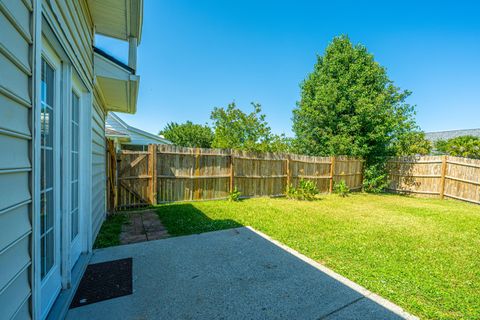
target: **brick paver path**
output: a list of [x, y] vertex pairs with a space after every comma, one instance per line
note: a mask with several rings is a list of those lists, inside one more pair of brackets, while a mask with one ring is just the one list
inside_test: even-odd
[[120, 235], [120, 243], [125, 244], [141, 242], [161, 239], [169, 237], [168, 231], [162, 224], [154, 210], [150, 210], [146, 211], [136, 211], [127, 213], [129, 220], [129, 224], [122, 225], [122, 231]]

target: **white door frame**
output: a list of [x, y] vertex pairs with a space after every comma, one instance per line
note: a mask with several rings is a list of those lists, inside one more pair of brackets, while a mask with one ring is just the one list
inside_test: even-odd
[[[68, 233], [69, 247], [70, 251], [69, 258], [69, 266], [72, 270], [80, 254], [86, 252], [87, 248], [85, 239], [87, 236], [87, 227], [86, 223], [88, 219], [86, 216], [89, 209], [86, 202], [82, 201], [82, 195], [88, 192], [87, 186], [88, 186], [86, 177], [83, 173], [88, 171], [86, 167], [89, 163], [88, 161], [84, 161], [85, 155], [89, 151], [87, 145], [88, 141], [85, 134], [88, 130], [89, 126], [88, 111], [86, 110], [92, 107], [86, 104], [88, 100], [88, 92], [75, 72], [72, 72], [71, 77], [71, 86], [70, 91], [71, 95], [76, 94], [79, 99], [79, 159], [78, 168], [79, 172], [78, 183], [78, 219], [79, 217], [78, 234], [72, 242], [70, 235], [72, 231], [71, 228], [72, 223], [70, 214], [71, 210], [70, 206], [71, 202], [69, 198], [69, 204], [68, 217], [70, 229]], [[72, 107], [73, 99], [73, 95], [70, 101]], [[69, 170], [68, 174], [69, 178], [71, 174], [71, 170]], [[68, 141], [71, 142], [71, 132]], [[70, 177], [67, 181], [70, 183], [71, 179]], [[70, 142], [66, 144], [70, 147]], [[69, 118], [71, 120], [71, 113]], [[71, 112], [71, 107], [69, 109]]]
[[[52, 267], [42, 280], [40, 280], [40, 285], [41, 317], [45, 318], [59, 293], [61, 289], [61, 232], [61, 186], [61, 182], [60, 178], [61, 174], [60, 166], [61, 142], [61, 115], [62, 89], [61, 85], [62, 77], [62, 64], [59, 57], [47, 42], [46, 39], [42, 38], [42, 46], [41, 59], [46, 61], [54, 70], [54, 80], [55, 86], [53, 108], [54, 108], [53, 127], [54, 132], [53, 141], [54, 150], [53, 155], [53, 174], [54, 220], [53, 224], [54, 228], [54, 262]], [[35, 236], [37, 245], [41, 247], [41, 230], [39, 229]], [[41, 272], [41, 257], [38, 262], [37, 272]], [[39, 117], [36, 125], [41, 126], [39, 113]], [[42, 104], [38, 104], [35, 108], [40, 109]], [[37, 131], [41, 136], [41, 128]]]
[[65, 62], [64, 65], [62, 75], [63, 75], [62, 90], [63, 94], [62, 105], [62, 248], [61, 252], [62, 270], [62, 288], [67, 290], [71, 285], [71, 274], [69, 265], [70, 255], [70, 249], [69, 251], [70, 241], [69, 237], [70, 233], [70, 222], [69, 215], [70, 187], [69, 183], [70, 171], [70, 144], [68, 143], [70, 140], [70, 131], [69, 127], [70, 123], [70, 110], [72, 98], [70, 93], [71, 89], [71, 65]]

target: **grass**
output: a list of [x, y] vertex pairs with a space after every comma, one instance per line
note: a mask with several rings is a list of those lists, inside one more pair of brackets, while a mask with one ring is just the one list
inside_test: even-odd
[[127, 215], [118, 213], [113, 215], [108, 216], [104, 222], [94, 244], [94, 249], [102, 248], [119, 245], [120, 243], [119, 236], [121, 232], [122, 225], [128, 222]]
[[393, 195], [353, 194], [345, 198], [334, 195], [323, 196], [321, 200], [310, 202], [302, 202], [293, 200], [264, 198], [244, 200], [239, 202], [216, 201], [162, 205], [158, 207], [158, 214], [171, 235], [183, 235], [248, 225], [257, 229], [323, 264], [372, 291], [392, 301], [412, 313], [426, 319], [480, 319], [480, 206], [452, 200], [424, 199]]

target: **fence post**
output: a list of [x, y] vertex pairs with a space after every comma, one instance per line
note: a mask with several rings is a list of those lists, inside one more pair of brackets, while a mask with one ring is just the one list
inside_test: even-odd
[[442, 159], [441, 175], [440, 192], [440, 198], [443, 199], [444, 199], [445, 184], [445, 180], [447, 165], [447, 156], [443, 154]]
[[333, 191], [334, 180], [335, 168], [335, 162], [336, 158], [337, 157], [333, 156], [331, 158], [330, 176], [330, 181], [329, 192], [332, 193]]
[[365, 168], [365, 160], [361, 159], [360, 162], [361, 167], [360, 174], [360, 183], [359, 188], [361, 192], [363, 189], [364, 174]]
[[232, 193], [233, 193], [234, 189], [234, 155], [232, 152], [232, 150], [230, 150], [230, 164], [229, 162], [230, 169], [230, 173], [229, 188], [229, 192]]
[[287, 191], [291, 184], [291, 178], [290, 161], [290, 156], [291, 155], [287, 154], [286, 161], [286, 186], [285, 191], [286, 189]]
[[150, 195], [150, 202], [153, 206], [157, 204], [157, 175], [156, 171], [157, 163], [157, 146], [153, 144], [149, 144], [148, 147], [149, 155], [148, 153], [149, 175], [151, 176]]
[[[200, 176], [200, 148], [196, 148], [195, 151], [195, 167], [194, 176], [196, 177]], [[199, 200], [200, 198], [200, 182], [198, 178], [195, 178], [194, 181], [194, 200]]]

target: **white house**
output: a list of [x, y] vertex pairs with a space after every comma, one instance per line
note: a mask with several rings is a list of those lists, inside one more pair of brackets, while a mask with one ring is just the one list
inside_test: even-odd
[[147, 151], [149, 144], [173, 144], [170, 141], [158, 135], [152, 134], [129, 125], [113, 112], [109, 112], [107, 116], [105, 124], [106, 136], [108, 139], [113, 140], [117, 151], [120, 150]]
[[[105, 118], [108, 111], [135, 113], [139, 79], [135, 73], [137, 46], [141, 40], [143, 0], [1, 0], [0, 5], [0, 236], [0, 319], [29, 319], [62, 318], [88, 261], [93, 242], [105, 217], [106, 207]], [[128, 66], [94, 47], [95, 34], [100, 34], [129, 42]]]

